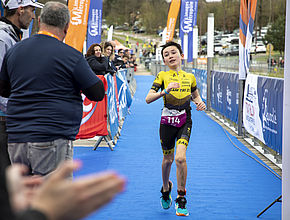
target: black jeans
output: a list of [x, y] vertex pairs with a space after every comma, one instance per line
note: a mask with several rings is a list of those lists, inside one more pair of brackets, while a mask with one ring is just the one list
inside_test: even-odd
[[6, 168], [8, 166], [11, 164], [8, 152], [8, 143], [7, 145], [8, 137], [6, 131], [6, 122], [4, 121], [0, 121], [0, 153], [2, 157], [0, 158], [4, 161], [1, 161], [2, 166]]

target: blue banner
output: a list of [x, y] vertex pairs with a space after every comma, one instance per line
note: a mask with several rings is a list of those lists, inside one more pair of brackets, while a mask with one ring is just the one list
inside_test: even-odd
[[259, 116], [261, 120], [263, 136], [266, 145], [274, 150], [280, 154], [282, 154], [282, 144], [283, 110], [283, 90], [284, 84], [283, 80], [279, 79], [262, 77], [258, 77], [258, 84], [257, 88], [259, 108]]
[[89, 13], [88, 18], [87, 39], [87, 48], [89, 48], [92, 44], [101, 42], [102, 22], [102, 7], [103, 3], [102, 0], [91, 0], [90, 3]]
[[214, 109], [232, 121], [236, 123], [238, 123], [238, 97], [239, 99], [238, 90], [239, 86], [238, 85], [238, 74], [232, 73], [228, 73], [222, 72], [212, 71], [212, 84], [211, 105], [213, 109]]
[[187, 48], [188, 54], [187, 61], [192, 63], [193, 55], [193, 44], [192, 46], [193, 38], [193, 28], [196, 24], [198, 7], [198, 0], [182, 0], [181, 3], [180, 22], [180, 36], [182, 44], [182, 48], [184, 52], [183, 44], [184, 34], [188, 34], [188, 50]]
[[114, 137], [115, 137], [118, 131], [119, 124], [118, 117], [117, 109], [116, 94], [114, 83], [114, 79], [110, 74], [106, 74], [105, 78], [106, 78], [108, 86], [107, 94], [108, 102], [108, 114], [110, 126], [110, 132], [113, 138]]
[[132, 100], [131, 92], [130, 91], [126, 76], [127, 70], [128, 69], [123, 69], [125, 70], [119, 70], [116, 77], [117, 81], [118, 96], [119, 102], [119, 118], [121, 119], [125, 118], [128, 112], [128, 108], [131, 106]]
[[200, 95], [202, 99], [202, 100], [206, 102], [207, 94], [207, 70], [193, 69], [192, 68], [192, 73], [193, 73], [196, 79], [197, 85], [197, 89], [198, 87]]

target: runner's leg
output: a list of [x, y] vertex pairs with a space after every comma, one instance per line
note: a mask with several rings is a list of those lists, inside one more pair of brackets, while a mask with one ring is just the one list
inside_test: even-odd
[[187, 176], [187, 170], [186, 155], [186, 151], [187, 147], [184, 145], [177, 145], [176, 153], [175, 158], [176, 165], [177, 169], [177, 189], [180, 190], [185, 191], [186, 182]]
[[171, 154], [167, 155], [165, 155], [163, 156], [162, 167], [162, 173], [163, 187], [163, 191], [168, 191], [169, 189], [169, 179], [171, 168], [172, 162], [173, 164], [174, 157], [174, 153]]

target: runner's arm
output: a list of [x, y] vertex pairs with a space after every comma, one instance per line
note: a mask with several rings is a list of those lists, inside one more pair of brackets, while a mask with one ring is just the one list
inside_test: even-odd
[[150, 89], [146, 97], [146, 103], [149, 104], [150, 104], [150, 103], [155, 101], [161, 97], [163, 97], [165, 95], [165, 91], [164, 90], [160, 92], [156, 92], [155, 90], [151, 89]]
[[192, 100], [196, 105], [196, 110], [201, 111], [205, 110], [206, 106], [204, 102], [202, 100], [199, 94], [198, 89], [196, 89], [191, 93], [192, 95]]
[[170, 82], [172, 83], [169, 83], [167, 88], [158, 93], [154, 89], [150, 89], [148, 94], [146, 98], [146, 103], [149, 104], [154, 101], [160, 98], [161, 97], [162, 97], [166, 94], [168, 95], [173, 88], [178, 88], [180, 87], [179, 83], [174, 82]]

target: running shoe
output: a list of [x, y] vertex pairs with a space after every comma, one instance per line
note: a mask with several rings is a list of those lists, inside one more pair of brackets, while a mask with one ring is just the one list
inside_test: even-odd
[[169, 183], [169, 191], [163, 192], [163, 185], [161, 189], [162, 196], [159, 198], [161, 198], [160, 202], [163, 209], [169, 209], [171, 207], [172, 203], [171, 191], [172, 191], [173, 184], [170, 180]]
[[176, 215], [179, 216], [188, 216], [189, 214], [189, 213], [186, 207], [187, 201], [185, 197], [179, 197], [175, 200], [176, 204], [175, 202]]

